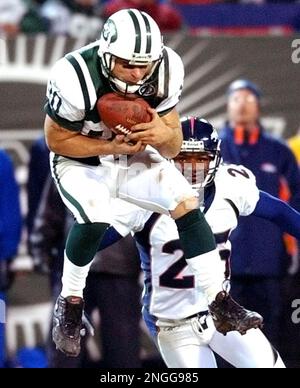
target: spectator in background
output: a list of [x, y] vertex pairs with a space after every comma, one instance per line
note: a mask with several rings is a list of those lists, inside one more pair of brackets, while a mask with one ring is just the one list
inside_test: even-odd
[[297, 133], [289, 139], [288, 138], [288, 143], [291, 149], [295, 156], [299, 166], [300, 166], [300, 128], [299, 128]]
[[5, 151], [0, 149], [0, 368], [4, 367], [5, 359], [5, 335], [4, 331], [5, 315], [6, 291], [10, 285], [11, 279], [10, 264], [12, 259], [16, 255], [21, 236], [22, 219], [21, 215], [19, 197], [19, 189], [14, 176], [13, 163]]
[[[300, 211], [300, 177], [296, 161], [292, 153], [286, 145], [266, 133], [259, 120], [261, 93], [257, 85], [247, 80], [235, 80], [228, 89], [228, 103], [227, 108], [228, 120], [220, 135], [222, 140], [221, 150], [224, 161], [228, 163], [241, 164], [248, 168], [255, 174], [258, 188], [269, 193], [278, 198], [286, 197], [289, 192], [289, 204], [297, 210]], [[281, 310], [281, 281], [286, 272], [288, 255], [284, 241], [284, 237], [279, 227], [267, 221], [250, 216], [240, 220], [238, 228], [231, 234], [232, 248], [232, 295], [241, 303], [263, 315], [265, 322], [265, 333], [272, 343], [278, 345], [279, 339], [279, 322]]]
[[50, 32], [54, 34], [65, 34], [73, 38], [85, 38], [91, 40], [98, 38], [103, 22], [101, 17], [100, 0], [46, 0], [41, 9], [41, 15], [49, 21], [50, 25]]
[[110, 0], [105, 5], [103, 9], [103, 16], [105, 19], [114, 13], [122, 9], [131, 8], [135, 8], [145, 12], [152, 16], [157, 23], [159, 27], [162, 32], [173, 32], [179, 30], [183, 24], [182, 17], [180, 14], [172, 5], [165, 3], [160, 4], [159, 0]]
[[15, 36], [20, 30], [20, 24], [27, 10], [25, 3], [21, 0], [0, 0], [0, 33], [4, 33], [7, 36]]
[[24, 0], [27, 5], [27, 10], [23, 18], [20, 23], [20, 28], [21, 32], [28, 34], [41, 33], [49, 31], [49, 21], [45, 18], [43, 16], [40, 12], [40, 6], [41, 0]]
[[47, 20], [40, 15], [38, 2], [33, 0], [29, 1], [19, 0], [0, 0], [0, 32], [9, 37], [13, 37], [20, 33], [31, 33], [46, 32], [48, 29], [48, 24]]

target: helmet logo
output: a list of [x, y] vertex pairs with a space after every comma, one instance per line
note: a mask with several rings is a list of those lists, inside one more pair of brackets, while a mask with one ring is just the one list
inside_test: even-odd
[[139, 94], [142, 96], [150, 96], [155, 94], [156, 93], [156, 89], [153, 85], [149, 84], [144, 84], [139, 88], [138, 93]]
[[102, 33], [104, 40], [105, 40], [109, 43], [108, 44], [115, 42], [117, 39], [117, 30], [114, 21], [110, 20], [109, 20], [104, 24], [103, 28]]
[[184, 140], [182, 145], [181, 152], [199, 152], [204, 151], [205, 148], [204, 141], [200, 140], [192, 139], [194, 138], [189, 138], [189, 140]]

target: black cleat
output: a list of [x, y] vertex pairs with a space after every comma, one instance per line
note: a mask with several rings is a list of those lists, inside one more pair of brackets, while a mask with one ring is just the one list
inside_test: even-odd
[[218, 293], [215, 299], [209, 306], [209, 310], [214, 322], [216, 329], [220, 332], [225, 335], [231, 331], [237, 331], [243, 335], [251, 328], [263, 328], [263, 319], [261, 315], [256, 312], [248, 310], [241, 306], [235, 301], [232, 298], [227, 292], [223, 291]]
[[70, 357], [77, 357], [80, 352], [80, 345], [82, 324], [82, 320], [84, 303], [82, 298], [71, 296], [64, 298], [60, 295], [57, 299], [54, 309], [53, 318], [53, 322], [52, 337], [57, 349], [58, 349]]

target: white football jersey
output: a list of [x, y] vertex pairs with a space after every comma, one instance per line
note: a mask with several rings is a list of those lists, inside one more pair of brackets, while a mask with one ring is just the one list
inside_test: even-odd
[[[176, 225], [173, 219], [165, 215], [153, 214], [138, 209], [135, 216], [133, 211], [132, 214], [131, 228], [136, 232], [135, 236], [141, 255], [142, 268], [144, 272], [144, 286], [143, 301], [144, 309], [156, 318], [165, 319], [182, 319], [201, 311], [207, 310], [207, 300], [201, 289], [196, 288], [197, 282], [188, 267], [181, 248]], [[245, 167], [234, 165], [221, 165], [215, 177], [214, 184], [206, 189], [203, 211], [207, 220], [211, 227], [220, 250], [230, 249], [228, 238], [229, 234], [237, 225], [237, 219], [239, 215], [246, 216], [252, 213], [259, 199], [259, 191], [256, 184], [254, 175]], [[120, 205], [115, 205], [116, 219], [115, 227], [121, 234], [126, 235], [126, 223], [121, 220], [125, 217], [130, 217], [130, 212], [125, 210], [128, 205], [120, 201]]]
[[[103, 138], [109, 138], [112, 132], [106, 128], [98, 114], [96, 107], [96, 102], [102, 95], [113, 91], [107, 79], [102, 73], [100, 59], [98, 55], [99, 42], [97, 41], [80, 49], [70, 53], [55, 63], [51, 71], [47, 89], [47, 96], [48, 100], [45, 109], [47, 113], [52, 119], [62, 126], [71, 130], [78, 131], [85, 135], [92, 136], [103, 136]], [[181, 58], [171, 48], [165, 47], [163, 51], [163, 58], [161, 64], [147, 82], [142, 85], [136, 93], [147, 100], [151, 107], [156, 109], [158, 113], [164, 114], [173, 108], [178, 102], [181, 94], [184, 76], [184, 68]]]

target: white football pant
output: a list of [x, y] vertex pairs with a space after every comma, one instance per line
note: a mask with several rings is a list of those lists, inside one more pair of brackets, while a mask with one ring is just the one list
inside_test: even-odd
[[121, 154], [118, 159], [111, 155], [101, 158], [101, 166], [89, 166], [61, 156], [56, 156], [51, 152], [50, 157], [51, 170], [59, 191], [65, 204], [74, 215], [78, 223], [91, 222], [103, 222], [111, 224], [112, 218], [111, 198], [121, 198], [150, 211], [168, 214], [173, 210], [185, 199], [194, 197], [195, 193], [187, 181], [171, 162], [162, 157], [156, 150], [149, 146], [146, 150], [130, 157]]
[[[274, 350], [269, 342], [262, 332], [258, 329], [251, 329], [243, 336], [236, 331], [230, 332], [225, 336], [217, 331], [212, 320], [211, 316], [198, 318], [196, 317], [178, 321], [158, 320], [157, 325], [159, 326], [158, 341], [160, 352], [166, 364], [169, 368], [216, 368], [217, 366], [213, 351], [236, 368], [285, 368], [284, 364], [279, 354]], [[203, 326], [208, 328], [203, 330]]]

